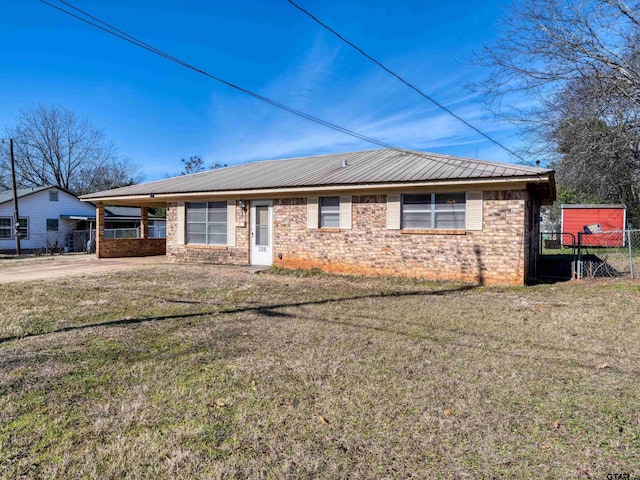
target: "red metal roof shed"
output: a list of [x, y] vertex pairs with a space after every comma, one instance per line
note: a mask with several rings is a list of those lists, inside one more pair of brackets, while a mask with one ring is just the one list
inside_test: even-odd
[[[582, 246], [596, 246], [619, 247], [624, 246], [624, 232], [626, 221], [626, 207], [622, 205], [590, 204], [563, 204], [561, 208], [562, 215], [561, 220], [563, 233], [572, 233], [577, 240], [578, 232], [585, 233], [585, 227], [593, 231], [599, 230], [595, 226], [600, 225], [600, 232], [617, 232], [608, 234], [582, 235]], [[569, 241], [571, 235], [563, 235], [563, 243]]]

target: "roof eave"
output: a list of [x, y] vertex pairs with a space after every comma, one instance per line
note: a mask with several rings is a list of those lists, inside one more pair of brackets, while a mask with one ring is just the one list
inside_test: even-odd
[[[37, 193], [44, 192], [51, 189], [57, 189], [69, 194], [77, 198], [79, 198], [70, 191], [63, 187], [56, 185], [46, 185], [48, 186], [36, 187], [26, 193], [18, 194], [18, 200], [22, 199]], [[0, 205], [11, 202], [13, 202], [13, 198], [0, 202]]]
[[544, 174], [506, 177], [436, 180], [409, 182], [399, 182], [348, 184], [322, 185], [275, 188], [247, 189], [207, 191], [185, 192], [153, 193], [92, 197], [86, 196], [80, 197], [81, 201], [92, 203], [100, 202], [104, 203], [115, 202], [135, 202], [139, 205], [162, 205], [168, 201], [185, 198], [209, 196], [222, 197], [240, 197], [250, 195], [265, 195], [286, 194], [339, 191], [344, 190], [354, 191], [373, 190], [396, 190], [410, 188], [437, 186], [465, 186], [508, 185], [518, 183], [549, 183], [552, 192], [551, 197], [555, 198], [555, 184], [552, 171]]

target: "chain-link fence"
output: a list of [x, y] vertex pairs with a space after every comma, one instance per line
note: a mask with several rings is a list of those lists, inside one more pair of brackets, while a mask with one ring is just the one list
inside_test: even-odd
[[[109, 229], [105, 229], [105, 238], [110, 239], [133, 238], [140, 238], [141, 231], [140, 227], [136, 228], [127, 228]], [[149, 238], [166, 238], [166, 228], [157, 226], [149, 226], [148, 234]]]
[[613, 277], [626, 278], [640, 278], [640, 230], [624, 230], [616, 231], [585, 233], [578, 233], [578, 250], [575, 277], [584, 279]]
[[140, 228], [119, 228], [115, 229], [104, 229], [104, 238], [109, 239], [137, 238], [140, 238]]
[[89, 232], [77, 232], [73, 231], [69, 232], [52, 230], [44, 232], [30, 232], [26, 235], [22, 236], [20, 241], [22, 253], [41, 255], [75, 252], [84, 252], [89, 236]]
[[538, 271], [539, 276], [546, 278], [568, 279], [619, 278], [640, 278], [640, 230], [624, 230], [620, 231], [593, 231], [577, 233], [559, 232], [541, 232]]
[[[82, 252], [91, 252], [95, 251], [95, 242], [96, 230], [82, 230], [64, 231], [52, 230], [44, 232], [31, 232], [21, 238], [21, 250], [25, 253], [39, 255], [48, 255], [61, 253]], [[130, 229], [105, 229], [105, 238], [113, 239], [116, 238], [140, 238], [140, 228], [132, 228]], [[149, 226], [149, 238], [165, 238], [167, 229], [163, 226]]]

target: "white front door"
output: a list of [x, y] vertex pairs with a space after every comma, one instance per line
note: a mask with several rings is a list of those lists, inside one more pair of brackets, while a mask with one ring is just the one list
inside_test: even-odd
[[273, 250], [272, 241], [273, 233], [272, 225], [273, 205], [272, 201], [251, 201], [251, 265], [270, 266], [273, 262]]

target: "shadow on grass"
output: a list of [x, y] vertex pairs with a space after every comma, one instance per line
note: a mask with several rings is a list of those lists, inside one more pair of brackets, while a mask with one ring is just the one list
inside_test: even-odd
[[278, 310], [284, 308], [327, 304], [353, 300], [383, 298], [391, 298], [417, 296], [438, 296], [458, 293], [478, 288], [474, 285], [464, 285], [456, 288], [432, 291], [418, 291], [381, 293], [315, 300], [298, 302], [283, 303], [272, 305], [247, 306], [238, 308], [169, 315], [121, 319], [103, 322], [69, 326], [45, 332], [30, 333], [0, 338], [0, 344], [22, 339], [94, 328], [130, 325], [168, 320], [196, 318], [215, 315], [225, 315], [252, 312], [265, 316], [276, 317], [292, 317], [296, 316]]
[[[455, 294], [476, 289], [477, 285], [466, 285], [454, 288], [431, 291], [417, 291], [381, 293], [315, 300], [264, 305], [247, 306], [236, 308], [179, 314], [123, 319], [65, 327], [49, 331], [0, 338], [0, 344], [27, 338], [44, 336], [54, 334], [96, 328], [132, 325], [169, 320], [198, 318], [219, 315], [230, 315], [249, 312], [267, 317], [290, 318], [365, 329], [423, 340], [430, 340], [440, 344], [444, 340], [438, 336], [434, 328], [430, 328], [436, 335], [431, 335], [372, 325], [364, 325], [360, 323], [337, 318], [331, 319], [310, 315], [293, 314], [278, 310], [286, 308], [322, 305], [365, 299], [442, 296]], [[512, 346], [524, 346], [532, 349], [534, 355], [537, 350], [549, 352], [547, 358], [539, 357], [540, 361], [563, 367], [593, 369], [595, 364], [582, 362], [575, 359], [561, 359], [556, 356], [561, 353], [586, 354], [590, 353], [583, 350], [567, 347], [559, 348], [528, 340], [520, 340], [484, 333], [483, 334], [469, 331], [462, 332], [458, 329], [443, 328], [439, 326], [437, 331], [462, 335], [468, 335], [482, 340], [497, 341]], [[530, 358], [527, 353], [510, 351], [500, 348], [465, 344], [447, 339], [446, 343], [467, 349], [476, 349], [494, 353], [507, 355], [513, 358]], [[638, 375], [637, 371], [627, 371], [616, 368], [607, 367], [610, 372], [628, 375]], [[390, 319], [376, 318], [383, 321]]]
[[551, 253], [545, 253], [539, 257], [538, 264], [538, 273], [539, 283], [549, 284], [568, 281], [572, 279], [572, 263], [576, 258], [574, 254]]

